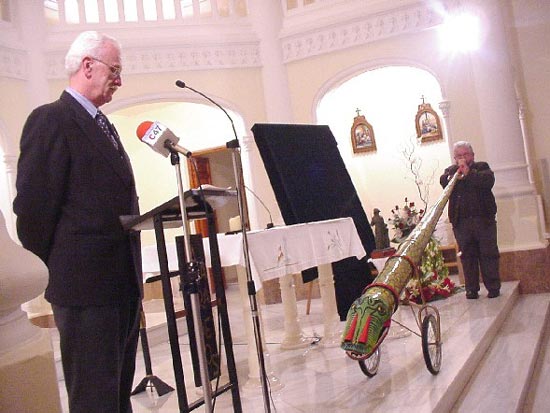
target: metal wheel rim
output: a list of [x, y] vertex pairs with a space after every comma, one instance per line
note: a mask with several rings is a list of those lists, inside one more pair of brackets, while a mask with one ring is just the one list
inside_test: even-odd
[[424, 339], [424, 342], [427, 347], [427, 354], [429, 358], [431, 365], [432, 369], [429, 370], [436, 373], [440, 371], [442, 357], [440, 337], [439, 331], [439, 327], [434, 316], [430, 315], [426, 317], [427, 323], [427, 327], [425, 332], [426, 336]]
[[372, 377], [377, 374], [381, 356], [379, 346], [371, 356], [364, 360], [359, 361], [360, 366], [363, 373], [369, 377]]

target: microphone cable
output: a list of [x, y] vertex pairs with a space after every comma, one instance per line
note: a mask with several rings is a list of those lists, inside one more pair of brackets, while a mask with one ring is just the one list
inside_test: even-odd
[[249, 191], [261, 204], [267, 212], [269, 216], [269, 222], [266, 227], [266, 229], [270, 229], [274, 227], [274, 225], [271, 213], [270, 211], [265, 204], [257, 194], [251, 189], [248, 186], [244, 185], [245, 189]]
[[[219, 334], [217, 346], [218, 353], [217, 356], [217, 376], [213, 391], [213, 394], [217, 394], [219, 390], [220, 380], [222, 374], [221, 370], [222, 350], [222, 327], [220, 311], [217, 311], [217, 316], [218, 334]], [[207, 224], [213, 217], [213, 212], [206, 201], [206, 197], [203, 190], [196, 161], [192, 156], [188, 158], [192, 165], [195, 173], [198, 186], [199, 200], [203, 204], [206, 220], [207, 218]], [[217, 397], [212, 397], [212, 413], [214, 412], [216, 404]], [[204, 267], [206, 274], [208, 270], [206, 266], [206, 262], [201, 263]], [[222, 282], [222, 289], [223, 287], [223, 280], [220, 276], [220, 282]], [[208, 226], [209, 238], [210, 236], [210, 229]], [[218, 298], [216, 294], [216, 301]], [[208, 283], [208, 276], [207, 281]]]

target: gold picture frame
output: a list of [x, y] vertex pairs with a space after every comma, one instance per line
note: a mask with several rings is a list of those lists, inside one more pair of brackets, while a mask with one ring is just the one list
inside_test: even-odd
[[423, 143], [443, 139], [440, 120], [438, 114], [434, 111], [429, 103], [423, 103], [418, 106], [418, 111], [415, 118], [415, 121], [417, 136], [421, 141]]
[[[351, 138], [353, 150], [354, 153], [371, 152], [376, 150], [376, 144], [374, 132], [372, 125], [369, 124], [363, 115], [359, 115], [354, 118], [353, 125], [351, 129]], [[357, 112], [359, 113], [359, 109]]]

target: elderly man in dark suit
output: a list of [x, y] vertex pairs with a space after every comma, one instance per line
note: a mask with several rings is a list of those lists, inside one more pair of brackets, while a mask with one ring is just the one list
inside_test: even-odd
[[499, 251], [497, 243], [497, 227], [495, 218], [497, 210], [497, 206], [492, 190], [495, 180], [494, 174], [487, 162], [474, 162], [474, 152], [470, 143], [463, 141], [454, 143], [453, 154], [456, 163], [448, 167], [440, 177], [440, 183], [444, 188], [457, 171], [460, 173], [458, 181], [450, 196], [448, 210], [449, 219], [452, 224], [455, 237], [461, 251], [461, 260], [464, 270], [466, 297], [470, 299], [478, 299], [480, 286], [479, 280], [480, 272], [489, 298], [494, 298], [500, 295], [501, 282], [499, 272]]
[[121, 85], [121, 49], [116, 39], [96, 32], [83, 32], [72, 44], [65, 58], [65, 64], [69, 77], [69, 86], [57, 101], [38, 107], [30, 114], [23, 129], [17, 179], [17, 196], [14, 202], [14, 211], [17, 215], [17, 231], [23, 246], [39, 256], [49, 268], [49, 282], [44, 296], [52, 305], [55, 321], [59, 331], [62, 361], [71, 412], [132, 412], [130, 395], [133, 382], [138, 336], [141, 293], [141, 263], [138, 238], [125, 232], [119, 220], [120, 215], [139, 214], [134, 179], [129, 160], [115, 130], [98, 108], [111, 100], [114, 93]]

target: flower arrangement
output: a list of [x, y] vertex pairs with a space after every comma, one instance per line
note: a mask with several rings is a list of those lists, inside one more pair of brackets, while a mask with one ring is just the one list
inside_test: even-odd
[[457, 288], [452, 280], [448, 277], [449, 273], [448, 268], [444, 266], [443, 254], [439, 248], [440, 242], [432, 236], [423, 254], [420, 269], [420, 276], [411, 279], [405, 288], [404, 293], [404, 302], [411, 301], [422, 305], [422, 293], [426, 302], [446, 298], [453, 294]]
[[[426, 302], [438, 299], [449, 297], [456, 289], [454, 282], [449, 277], [449, 270], [444, 264], [443, 254], [439, 248], [440, 242], [432, 236], [423, 254], [419, 271], [419, 277], [413, 277], [406, 286], [403, 292], [403, 302], [411, 301], [422, 305], [422, 293]], [[389, 220], [395, 232], [392, 242], [397, 243], [403, 242], [421, 220], [424, 214], [424, 209], [417, 210], [414, 202], [410, 201], [406, 197], [404, 204], [401, 208], [397, 205], [392, 210], [393, 217]]]
[[414, 202], [409, 202], [406, 196], [404, 206], [400, 209], [398, 204], [391, 210], [393, 217], [388, 219], [392, 225], [395, 232], [394, 237], [390, 242], [399, 243], [403, 242], [421, 220], [424, 213], [424, 209], [417, 211]]

